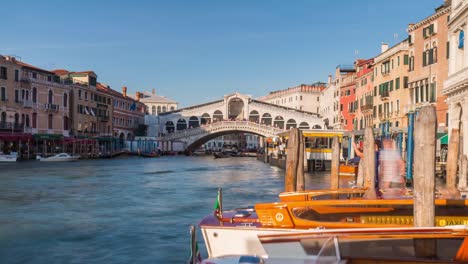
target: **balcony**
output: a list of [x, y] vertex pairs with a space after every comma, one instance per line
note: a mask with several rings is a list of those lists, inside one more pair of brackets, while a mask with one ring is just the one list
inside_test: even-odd
[[387, 90], [383, 90], [385, 91], [381, 91], [380, 96], [382, 101], [383, 100], [388, 99], [389, 97], [389, 91]]
[[24, 125], [23, 123], [5, 122], [0, 122], [0, 130], [13, 131], [19, 132], [17, 131], [23, 131]]
[[31, 108], [33, 107], [33, 103], [32, 100], [23, 100], [22, 103], [23, 107], [26, 108]]
[[373, 104], [366, 104], [361, 106], [361, 110], [362, 112], [371, 111], [373, 110]]
[[45, 107], [44, 105], [45, 110], [52, 112], [58, 112], [59, 110], [59, 105], [53, 104], [45, 104]]

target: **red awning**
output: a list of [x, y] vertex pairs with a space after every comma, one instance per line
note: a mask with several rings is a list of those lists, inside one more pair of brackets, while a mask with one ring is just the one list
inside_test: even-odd
[[16, 133], [14, 134], [0, 133], [0, 140], [5, 141], [25, 141], [32, 140], [32, 135], [28, 134], [20, 134]]

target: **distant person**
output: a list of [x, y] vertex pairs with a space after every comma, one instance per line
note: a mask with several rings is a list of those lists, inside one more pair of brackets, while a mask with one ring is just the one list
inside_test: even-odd
[[[358, 177], [355, 183], [359, 186], [363, 186], [364, 184], [364, 165], [365, 157], [363, 151], [359, 148], [355, 142], [353, 142], [354, 149], [356, 154], [360, 159], [358, 167]], [[375, 151], [375, 187], [378, 188], [379, 184], [379, 156], [380, 142], [379, 140], [375, 140], [375, 145], [374, 143]]]
[[404, 170], [405, 164], [400, 155], [400, 154], [390, 139], [386, 139], [382, 141], [383, 147], [380, 154], [380, 173], [379, 178], [381, 179], [380, 184], [380, 188], [384, 190], [390, 188], [401, 188], [405, 187]]

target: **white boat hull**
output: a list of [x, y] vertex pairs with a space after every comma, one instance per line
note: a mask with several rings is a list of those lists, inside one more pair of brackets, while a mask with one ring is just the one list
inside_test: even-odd
[[250, 227], [233, 227], [211, 226], [200, 226], [201, 232], [204, 238], [209, 257], [214, 258], [231, 255], [253, 255], [263, 257], [267, 257], [267, 254], [260, 242], [258, 235], [284, 234], [290, 232], [302, 232], [305, 230], [285, 229], [274, 229]]
[[17, 162], [18, 157], [17, 155], [13, 155], [9, 154], [11, 155], [0, 154], [0, 162], [9, 162], [7, 163], [12, 162]]
[[78, 160], [81, 157], [79, 156], [72, 156], [65, 153], [63, 153], [50, 157], [45, 158], [40, 156], [37, 156], [36, 159], [40, 161], [47, 162], [59, 162], [74, 161]]

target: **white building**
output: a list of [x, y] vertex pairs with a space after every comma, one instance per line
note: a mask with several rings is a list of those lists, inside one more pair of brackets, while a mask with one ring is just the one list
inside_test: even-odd
[[327, 87], [321, 92], [319, 100], [320, 102], [320, 109], [319, 114], [320, 114], [325, 125], [325, 129], [339, 128], [340, 122], [339, 115], [340, 117], [340, 108], [339, 110], [340, 102], [340, 92], [339, 87], [336, 83], [336, 78], [334, 81], [329, 74], [328, 79]]
[[156, 90], [154, 88], [151, 93], [147, 91], [143, 92], [137, 92], [134, 98], [145, 104], [148, 111], [145, 116], [145, 125], [148, 125], [147, 132], [147, 136], [152, 137], [158, 136], [159, 126], [159, 114], [163, 113], [177, 110], [178, 106], [178, 102], [156, 94]]
[[153, 89], [152, 92], [145, 91], [145, 92], [135, 94], [137, 99], [139, 97], [140, 101], [146, 105], [148, 110], [147, 114], [155, 116], [155, 115], [159, 115], [161, 113], [177, 110], [178, 106], [178, 102], [175, 101], [168, 98], [164, 96], [157, 95], [155, 89]]
[[461, 164], [460, 176], [464, 175], [465, 182], [460, 182], [460, 187], [466, 187], [466, 176], [468, 173], [468, 165], [466, 161], [468, 157], [468, 50], [465, 44], [465, 35], [468, 30], [468, 0], [452, 0], [450, 18], [448, 23], [449, 45], [449, 53], [448, 78], [446, 82], [445, 80], [443, 93], [448, 96], [447, 101], [449, 105], [449, 132], [451, 136], [452, 129], [459, 129], [463, 143], [460, 149], [463, 156], [459, 158], [465, 161]]
[[319, 113], [319, 105], [320, 107], [319, 99], [321, 91], [325, 89], [326, 84], [321, 82], [317, 82], [312, 84], [302, 84], [298, 86], [277, 91], [271, 92], [267, 95], [259, 98], [257, 100], [272, 104], [283, 106], [309, 112], [315, 113]]

